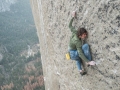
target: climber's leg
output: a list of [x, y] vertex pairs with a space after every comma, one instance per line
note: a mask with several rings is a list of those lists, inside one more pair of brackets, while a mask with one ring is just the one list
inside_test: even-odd
[[84, 44], [82, 47], [82, 49], [84, 53], [84, 55], [85, 55], [87, 59], [91, 61], [91, 56], [89, 46], [88, 44]]
[[80, 72], [82, 69], [81, 64], [81, 62], [82, 64], [81, 59], [77, 59], [76, 62], [77, 67]]
[[70, 55], [71, 59], [76, 61], [76, 64], [79, 71], [82, 70], [81, 64], [81, 60], [77, 51], [78, 50], [70, 50]]

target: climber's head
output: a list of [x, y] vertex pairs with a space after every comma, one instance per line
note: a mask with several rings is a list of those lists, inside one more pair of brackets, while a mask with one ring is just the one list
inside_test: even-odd
[[86, 29], [82, 28], [78, 28], [77, 35], [79, 38], [84, 39], [87, 37], [88, 31], [87, 33]]

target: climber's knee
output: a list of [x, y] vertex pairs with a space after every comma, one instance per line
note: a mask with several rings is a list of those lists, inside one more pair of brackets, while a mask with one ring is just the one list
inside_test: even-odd
[[88, 44], [84, 44], [82, 47], [83, 51], [85, 49], [89, 49], [89, 45]]

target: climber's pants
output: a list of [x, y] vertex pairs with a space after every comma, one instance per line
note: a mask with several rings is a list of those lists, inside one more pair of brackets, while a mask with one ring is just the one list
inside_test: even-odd
[[[76, 64], [78, 68], [78, 70], [82, 70], [81, 63], [82, 65], [82, 61], [81, 58], [80, 58], [77, 50], [70, 50], [69, 53], [70, 51], [70, 56], [72, 60], [76, 60]], [[91, 60], [91, 56], [89, 46], [88, 44], [84, 44], [82, 47], [83, 52], [87, 59], [90, 60]]]

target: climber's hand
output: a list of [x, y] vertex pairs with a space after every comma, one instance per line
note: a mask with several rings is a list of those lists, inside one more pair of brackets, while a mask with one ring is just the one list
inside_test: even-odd
[[92, 66], [96, 65], [95, 61], [92, 61], [88, 62], [88, 64]]
[[73, 11], [72, 13], [72, 17], [76, 17], [76, 11]]

